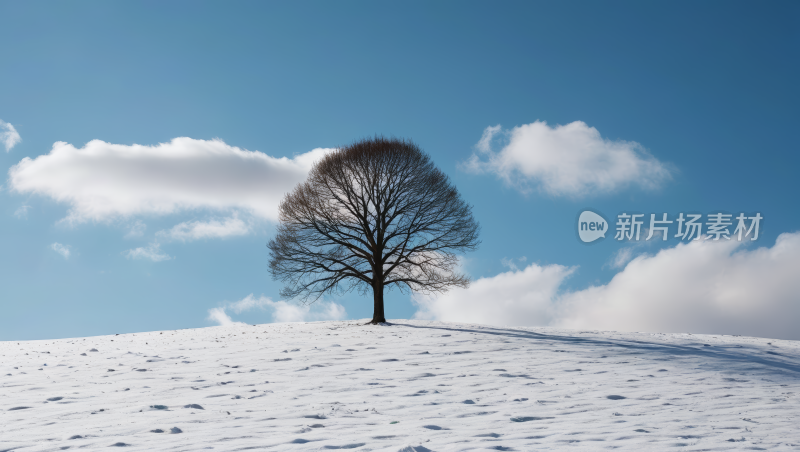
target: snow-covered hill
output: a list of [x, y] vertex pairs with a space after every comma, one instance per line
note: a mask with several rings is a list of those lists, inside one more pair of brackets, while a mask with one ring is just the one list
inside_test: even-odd
[[117, 445], [136, 450], [317, 450], [340, 449], [403, 451], [496, 450], [800, 450], [800, 342], [727, 336], [593, 332], [532, 328], [500, 328], [475, 325], [401, 320], [388, 325], [366, 326], [354, 321], [233, 326], [46, 341], [0, 342], [0, 451], [32, 451], [105, 448]]

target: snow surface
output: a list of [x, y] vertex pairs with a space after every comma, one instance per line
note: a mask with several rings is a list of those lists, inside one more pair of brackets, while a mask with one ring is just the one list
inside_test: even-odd
[[125, 446], [133, 450], [317, 450], [340, 449], [403, 451], [500, 450], [800, 450], [800, 342], [727, 336], [576, 331], [547, 328], [501, 328], [464, 324], [401, 320], [388, 325], [366, 326], [354, 321], [232, 326], [45, 341], [0, 342], [0, 451], [37, 451]]

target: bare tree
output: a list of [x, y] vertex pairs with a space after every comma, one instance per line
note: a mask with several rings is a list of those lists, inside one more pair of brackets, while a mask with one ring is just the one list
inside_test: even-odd
[[326, 293], [341, 293], [357, 288], [362, 294], [373, 293], [374, 301], [373, 323], [385, 322], [384, 307], [384, 289], [396, 287], [404, 292], [439, 293], [454, 287], [468, 287], [470, 278], [457, 272], [458, 253], [475, 250], [479, 244], [479, 225], [472, 216], [470, 205], [464, 202], [447, 176], [434, 166], [429, 156], [411, 141], [378, 137], [359, 141], [330, 153], [314, 165], [307, 179], [286, 196], [280, 205], [280, 221], [275, 238], [269, 242], [271, 276], [285, 283], [280, 295], [290, 298], [300, 297], [303, 302], [313, 302]]

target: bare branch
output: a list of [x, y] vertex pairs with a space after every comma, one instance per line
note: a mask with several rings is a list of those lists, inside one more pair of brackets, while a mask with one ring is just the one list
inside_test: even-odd
[[362, 292], [373, 291], [376, 309], [373, 321], [383, 321], [383, 291], [386, 287], [425, 293], [446, 291], [451, 287], [467, 287], [470, 278], [456, 272], [459, 254], [477, 249], [480, 226], [472, 217], [471, 206], [464, 202], [447, 176], [434, 166], [429, 156], [411, 141], [377, 137], [359, 141], [328, 155], [315, 164], [307, 180], [287, 195], [280, 205], [280, 220], [277, 236], [269, 242], [271, 276], [285, 283], [282, 295], [313, 302], [325, 293], [339, 293], [357, 289]]

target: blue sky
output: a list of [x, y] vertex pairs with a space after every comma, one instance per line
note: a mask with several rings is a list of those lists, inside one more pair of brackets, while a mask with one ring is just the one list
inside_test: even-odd
[[[481, 249], [466, 256], [463, 267], [476, 281], [471, 292], [456, 292], [442, 299], [412, 302], [408, 294], [389, 295], [386, 318], [418, 317], [505, 324], [522, 323], [590, 328], [770, 335], [798, 339], [780, 319], [799, 318], [800, 229], [797, 128], [800, 93], [800, 6], [795, 2], [427, 2], [192, 2], [1, 2], [0, 123], [0, 164], [5, 172], [0, 199], [0, 340], [38, 339], [207, 326], [225, 318], [256, 324], [280, 319], [371, 318], [372, 300], [356, 293], [329, 299], [308, 311], [279, 299], [279, 284], [269, 279], [267, 243], [274, 233], [273, 209], [285, 185], [301, 178], [313, 155], [375, 133], [414, 139], [452, 179], [483, 227]], [[680, 241], [618, 242], [610, 236], [589, 246], [577, 241], [576, 218], [586, 207], [602, 213], [613, 224], [618, 213], [701, 213], [762, 214], [757, 242], [679, 245]], [[586, 312], [609, 318], [593, 323]], [[171, 151], [185, 160], [166, 161]], [[490, 147], [480, 143], [493, 130]]]

